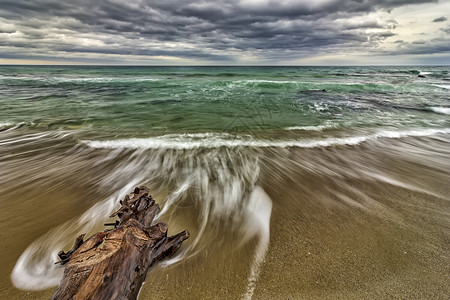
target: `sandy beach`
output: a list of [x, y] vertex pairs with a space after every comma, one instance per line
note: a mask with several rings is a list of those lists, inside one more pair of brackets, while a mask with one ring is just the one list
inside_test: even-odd
[[[311, 149], [291, 148], [268, 148], [256, 152], [259, 158], [260, 174], [255, 184], [263, 190], [272, 204], [270, 218], [270, 238], [266, 244], [259, 221], [247, 222], [244, 216], [236, 222], [231, 219], [243, 215], [235, 212], [208, 219], [203, 232], [198, 221], [204, 209], [201, 203], [192, 199], [196, 194], [187, 195], [161, 220], [169, 222], [172, 234], [187, 227], [193, 236], [183, 246], [179, 262], [167, 266], [159, 265], [152, 269], [138, 299], [236, 299], [250, 297], [256, 299], [445, 299], [450, 292], [448, 285], [449, 265], [449, 213], [447, 157], [438, 155], [446, 148], [448, 136], [442, 135], [435, 138], [382, 139], [355, 146], [341, 146]], [[47, 162], [37, 159], [25, 159], [29, 154], [24, 153], [9, 165], [13, 175], [15, 168], [23, 168], [21, 161], [33, 166], [28, 172], [29, 180], [24, 184], [10, 180], [0, 197], [3, 204], [1, 233], [4, 244], [1, 255], [1, 298], [46, 299], [52, 294], [53, 288], [36, 291], [22, 291], [12, 286], [10, 277], [13, 268], [23, 251], [41, 235], [48, 241], [59, 234], [51, 229], [67, 221], [66, 227], [70, 228], [95, 199], [108, 198], [108, 193], [101, 194], [95, 184], [103, 177], [91, 170], [89, 161], [79, 165], [73, 156], [61, 171], [41, 176]], [[171, 186], [162, 181], [149, 183], [156, 188], [155, 199], [163, 204]], [[127, 154], [116, 157], [104, 171], [103, 175], [113, 171], [118, 164], [129, 162]], [[63, 238], [67, 250], [71, 245], [75, 232]], [[426, 151], [416, 152], [422, 143], [434, 145]], [[257, 263], [257, 252], [263, 249], [262, 259]], [[90, 232], [102, 229], [100, 221]], [[165, 183], [166, 189], [156, 189], [157, 185]], [[58, 151], [65, 154], [68, 149], [61, 147]], [[209, 186], [217, 186], [217, 181], [212, 180]], [[255, 280], [253, 285], [249, 282], [253, 275]], [[77, 189], [72, 185], [73, 181], [77, 182]]]

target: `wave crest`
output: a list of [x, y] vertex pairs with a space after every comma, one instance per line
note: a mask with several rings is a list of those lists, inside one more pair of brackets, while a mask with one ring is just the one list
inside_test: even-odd
[[448, 107], [430, 107], [430, 110], [436, 113], [448, 115], [450, 115], [450, 108]]
[[343, 137], [316, 139], [284, 140], [262, 139], [257, 139], [251, 136], [241, 136], [222, 133], [212, 133], [182, 134], [178, 135], [174, 134], [143, 138], [137, 138], [110, 140], [83, 140], [82, 143], [92, 148], [115, 149], [171, 149], [184, 150], [200, 148], [218, 148], [225, 147], [229, 148], [244, 147], [266, 148], [270, 147], [281, 148], [291, 147], [308, 148], [325, 147], [341, 145], [356, 145], [369, 140], [373, 140], [381, 138], [398, 138], [428, 136], [438, 134], [446, 134], [450, 133], [450, 128], [444, 128], [442, 129], [422, 129], [398, 131], [380, 131], [375, 133], [364, 135], [358, 135], [347, 137]]

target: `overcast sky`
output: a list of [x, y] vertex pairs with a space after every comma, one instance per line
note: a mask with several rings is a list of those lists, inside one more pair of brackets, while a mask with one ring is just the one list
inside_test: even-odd
[[240, 0], [75, 0], [0, 0], [0, 64], [16, 63], [35, 64], [115, 64], [160, 65], [363, 65], [386, 64], [450, 64], [450, 0]]

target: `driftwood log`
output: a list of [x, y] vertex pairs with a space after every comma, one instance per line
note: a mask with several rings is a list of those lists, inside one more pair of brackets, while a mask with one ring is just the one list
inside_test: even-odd
[[146, 186], [136, 187], [132, 194], [121, 201], [121, 208], [110, 216], [118, 216], [119, 220], [114, 223], [106, 224], [115, 227], [98, 233], [83, 242], [84, 234], [77, 238], [74, 246], [68, 253], [61, 251], [59, 255], [59, 264], [65, 265], [64, 275], [58, 287], [50, 299], [136, 299], [139, 291], [151, 266], [158, 261], [174, 254], [180, 247], [183, 241], [189, 237], [189, 232], [184, 231], [167, 238], [168, 226], [162, 222], [152, 226], [153, 219], [159, 211], [159, 207], [152, 198]]

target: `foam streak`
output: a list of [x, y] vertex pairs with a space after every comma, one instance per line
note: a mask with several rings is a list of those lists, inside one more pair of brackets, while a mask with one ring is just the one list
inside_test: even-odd
[[293, 140], [269, 140], [255, 139], [249, 136], [231, 136], [227, 134], [223, 134], [207, 133], [192, 137], [188, 135], [167, 135], [145, 138], [137, 138], [99, 141], [95, 141], [86, 140], [81, 142], [93, 148], [118, 149], [177, 149], [214, 148], [226, 147], [230, 148], [241, 147], [239, 146], [263, 148], [272, 147], [284, 148], [289, 147], [310, 148], [325, 147], [341, 145], [356, 145], [369, 140], [375, 140], [381, 138], [392, 138], [417, 137], [428, 136], [438, 134], [450, 134], [450, 128], [444, 128], [442, 129], [426, 129], [395, 131], [381, 131], [371, 134], [346, 137], [315, 139]]
[[256, 186], [250, 195], [249, 204], [246, 211], [247, 216], [246, 221], [247, 234], [257, 234], [259, 237], [259, 241], [255, 252], [255, 256], [250, 271], [250, 275], [248, 278], [247, 292], [243, 295], [243, 299], [248, 300], [252, 298], [256, 285], [257, 280], [259, 276], [261, 266], [264, 261], [269, 246], [270, 238], [270, 221], [272, 206], [272, 202], [270, 198], [260, 186]]

